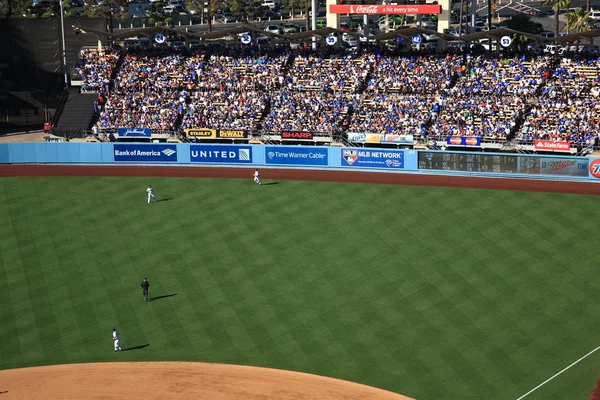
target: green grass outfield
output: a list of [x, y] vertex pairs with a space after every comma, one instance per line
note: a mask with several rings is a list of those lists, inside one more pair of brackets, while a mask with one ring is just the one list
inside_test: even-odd
[[[0, 365], [2, 369], [37, 365], [97, 361], [190, 360], [265, 366], [331, 376], [396, 391], [419, 399], [516, 399], [600, 344], [600, 316], [597, 233], [600, 221], [599, 197], [502, 191], [430, 188], [382, 185], [293, 182], [257, 186], [250, 180], [111, 178], [0, 179]], [[590, 394], [600, 370], [600, 350], [533, 393], [528, 399], [584, 399]], [[112, 352], [111, 328], [120, 329], [123, 347], [150, 346], [116, 354]], [[144, 304], [139, 283], [144, 276], [151, 282], [150, 296], [173, 295]], [[152, 183], [158, 197], [172, 200], [146, 205], [145, 188]]]

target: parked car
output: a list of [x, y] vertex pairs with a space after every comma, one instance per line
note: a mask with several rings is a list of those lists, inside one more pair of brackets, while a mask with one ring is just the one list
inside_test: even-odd
[[221, 19], [223, 23], [233, 23], [237, 22], [237, 20], [236, 16], [235, 16], [229, 12], [225, 12], [222, 17]]
[[276, 4], [275, 4], [274, 0], [263, 0], [263, 1], [261, 5], [263, 6], [261, 7], [265, 7], [271, 9], [275, 8]]
[[593, 20], [600, 21], [600, 10], [597, 10], [591, 9], [590, 14], [590, 18]]
[[290, 34], [297, 33], [299, 32], [299, 28], [297, 25], [291, 24], [284, 24], [283, 27], [283, 33], [286, 34]]
[[547, 38], [554, 38], [555, 35], [554, 32], [546, 30], [545, 30], [540, 33], [541, 38], [542, 37]]
[[355, 37], [348, 35], [345, 32], [342, 36], [342, 44], [348, 47], [357, 47], [359, 43], [359, 42]]
[[269, 24], [265, 29], [266, 32], [269, 32], [275, 34], [280, 34], [281, 32], [280, 28], [278, 25], [274, 24]]

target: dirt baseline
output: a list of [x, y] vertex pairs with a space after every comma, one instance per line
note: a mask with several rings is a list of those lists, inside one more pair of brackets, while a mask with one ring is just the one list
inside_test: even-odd
[[[366, 172], [358, 171], [323, 170], [281, 169], [261, 169], [261, 179], [266, 180], [297, 180], [343, 182], [389, 184], [494, 189], [600, 195], [600, 183], [500, 178], [466, 177], [461, 176]], [[0, 165], [0, 177], [49, 176], [137, 176], [160, 177], [199, 177], [222, 178], [242, 178], [251, 179], [253, 168], [201, 167], [161, 166], [132, 166], [96, 165], [92, 166], [80, 165], [51, 165], [30, 164], [26, 165]]]
[[288, 371], [254, 367], [203, 363], [171, 362], [119, 362], [115, 363], [76, 364], [25, 368], [0, 371], [0, 395], [2, 400], [63, 399], [142, 399], [153, 400], [177, 399], [240, 400], [274, 399], [283, 400], [372, 400], [412, 400], [404, 396], [372, 387], [326, 377]]

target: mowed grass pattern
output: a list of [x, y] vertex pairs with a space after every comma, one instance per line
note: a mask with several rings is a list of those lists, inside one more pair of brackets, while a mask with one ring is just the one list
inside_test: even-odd
[[[314, 373], [364, 383], [422, 399], [515, 399], [600, 344], [600, 305], [596, 300], [600, 279], [595, 272], [598, 257], [595, 236], [600, 218], [598, 197], [521, 192], [283, 181], [276, 185], [256, 186], [249, 180], [109, 178], [0, 179], [0, 368], [93, 361], [184, 360], [255, 365]], [[571, 399], [588, 397], [599, 371], [600, 351], [535, 392], [528, 399]], [[114, 354], [112, 350], [111, 328], [119, 328], [124, 349], [149, 344], [146, 348]], [[139, 283], [144, 276], [151, 282], [150, 297], [177, 294], [144, 304]], [[158, 199], [171, 199], [147, 206], [144, 188], [153, 183]]]

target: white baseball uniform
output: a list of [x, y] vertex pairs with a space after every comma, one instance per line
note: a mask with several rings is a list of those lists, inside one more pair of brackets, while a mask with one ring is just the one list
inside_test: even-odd
[[122, 350], [122, 349], [119, 344], [120, 340], [120, 336], [118, 331], [114, 330], [113, 333], [114, 350], [115, 352], [118, 351]]
[[153, 188], [149, 187], [147, 189], [148, 198], [147, 202], [150, 203], [151, 199], [153, 199], [155, 203], [156, 202], [155, 195], [154, 197], [154, 192]]
[[254, 173], [254, 182], [255, 182], [260, 185], [261, 184], [259, 176], [259, 173], [257, 169]]

